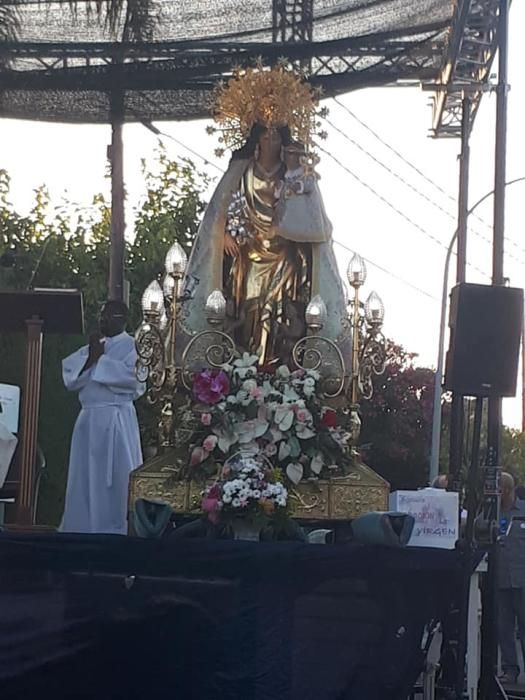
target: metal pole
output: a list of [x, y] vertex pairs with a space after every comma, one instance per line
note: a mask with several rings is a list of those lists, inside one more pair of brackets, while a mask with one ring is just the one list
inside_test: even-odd
[[446, 323], [447, 317], [448, 279], [451, 255], [458, 233], [458, 229], [456, 229], [448, 247], [445, 261], [443, 281], [439, 336], [438, 353], [438, 357], [435, 375], [434, 386], [433, 417], [430, 468], [430, 484], [438, 476], [439, 470], [442, 412], [441, 401], [443, 376], [444, 372], [445, 342]]
[[524, 324], [522, 334], [522, 388], [522, 432], [525, 432], [525, 322]]
[[352, 329], [352, 372], [351, 395], [351, 403], [354, 407], [358, 404], [359, 396], [359, 353], [361, 340], [359, 336], [359, 285], [354, 283], [353, 287], [354, 291]]
[[457, 266], [456, 281], [459, 283], [466, 281], [467, 243], [468, 204], [469, 182], [470, 148], [469, 142], [471, 125], [470, 120], [470, 114], [471, 102], [470, 97], [464, 95], [462, 105], [462, 125], [459, 179], [458, 208], [458, 229], [457, 252]]
[[[495, 157], [494, 206], [494, 215], [492, 285], [504, 285], [504, 239], [505, 217], [505, 188], [507, 133], [508, 60], [508, 24], [509, 0], [500, 0], [499, 7], [498, 40], [498, 74], [496, 120]], [[501, 412], [502, 401], [500, 397], [489, 399], [488, 420], [488, 449], [491, 450], [496, 464], [499, 460], [501, 425], [502, 421]]]
[[[467, 240], [469, 170], [470, 158], [470, 148], [469, 144], [470, 130], [470, 98], [464, 94], [462, 105], [462, 129], [459, 180], [458, 210], [457, 262], [456, 283], [466, 282]], [[450, 450], [449, 471], [452, 476], [452, 483], [457, 485], [461, 468], [463, 452], [464, 412], [464, 402], [463, 397], [453, 392], [450, 422]]]
[[112, 140], [109, 152], [111, 167], [111, 236], [109, 282], [109, 299], [123, 301], [124, 297], [125, 240], [124, 235], [125, 228], [124, 205], [125, 197], [123, 167], [123, 140], [122, 135], [124, 111], [124, 94], [120, 91], [112, 92], [110, 97], [111, 105], [111, 114]]

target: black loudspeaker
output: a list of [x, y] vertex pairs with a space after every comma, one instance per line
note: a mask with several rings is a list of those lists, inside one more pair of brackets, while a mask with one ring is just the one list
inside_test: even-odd
[[495, 397], [515, 396], [520, 345], [523, 323], [523, 289], [462, 283], [452, 289], [450, 309], [450, 344], [446, 359], [445, 388], [464, 396]]

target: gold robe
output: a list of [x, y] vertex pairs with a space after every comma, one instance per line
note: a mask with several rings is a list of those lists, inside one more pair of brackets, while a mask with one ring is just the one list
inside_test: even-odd
[[309, 298], [309, 282], [311, 278], [311, 248], [309, 244], [302, 245], [283, 238], [275, 232], [276, 206], [279, 200], [276, 190], [281, 186], [284, 166], [277, 171], [272, 180], [259, 175], [255, 164], [252, 160], [241, 177], [240, 190], [245, 199], [253, 236], [240, 246], [238, 256], [232, 260], [231, 269], [225, 273], [224, 287], [229, 296], [234, 298], [237, 317], [240, 321], [234, 334], [238, 346], [259, 356], [261, 365], [278, 361], [277, 344], [279, 324], [283, 322], [283, 303], [285, 298], [299, 302], [305, 307]]
[[[271, 230], [273, 240], [268, 250], [264, 244], [264, 237], [254, 244], [252, 255], [263, 254], [266, 260], [279, 249], [278, 257], [281, 267], [285, 261], [291, 262], [284, 277], [297, 296], [307, 290], [306, 303], [313, 295], [320, 294], [327, 307], [327, 318], [321, 334], [337, 343], [346, 361], [350, 364], [351, 344], [347, 322], [346, 299], [332, 246], [330, 222], [325, 212], [317, 181], [312, 179], [308, 192], [286, 197], [283, 189], [273, 210]], [[215, 289], [222, 289], [228, 297], [230, 282], [231, 259], [224, 255], [224, 239], [228, 208], [234, 193], [239, 191], [244, 177], [254, 163], [252, 159], [232, 160], [209, 203], [199, 228], [187, 267], [183, 290], [187, 287], [192, 289], [191, 297], [180, 305], [178, 316], [177, 355], [180, 360], [185, 347], [193, 335], [210, 328], [204, 310], [208, 295]], [[240, 299], [245, 283], [241, 275], [236, 278], [243, 283], [233, 295]], [[288, 274], [290, 269], [294, 270], [291, 283]], [[307, 276], [307, 286], [303, 281], [304, 270]], [[301, 267], [301, 275], [297, 275], [297, 268]], [[258, 266], [252, 266], [254, 274]]]

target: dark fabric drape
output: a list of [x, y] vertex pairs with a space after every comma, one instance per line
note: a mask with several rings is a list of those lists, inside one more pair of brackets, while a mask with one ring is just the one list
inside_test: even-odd
[[425, 627], [440, 616], [460, 589], [461, 554], [451, 551], [382, 548], [353, 545], [309, 545], [301, 543], [249, 543], [200, 540], [150, 541], [124, 537], [52, 535], [4, 535], [0, 535], [0, 692], [2, 700], [20, 700], [40, 696], [61, 700], [66, 698], [131, 699], [161, 693], [161, 697], [246, 700], [395, 700], [404, 700], [422, 668]]

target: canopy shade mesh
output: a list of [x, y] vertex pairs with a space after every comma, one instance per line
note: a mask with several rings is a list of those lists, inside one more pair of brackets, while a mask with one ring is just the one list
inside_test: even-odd
[[434, 80], [442, 67], [454, 10], [452, 0], [253, 0], [131, 0], [60, 2], [44, 0], [0, 0], [0, 117], [95, 123], [109, 122], [113, 113], [123, 109], [126, 121], [197, 118], [209, 115], [211, 91], [218, 80], [229, 76], [233, 65], [251, 64], [260, 55], [268, 65], [285, 56], [301, 65], [329, 96], [361, 87], [411, 80]]

